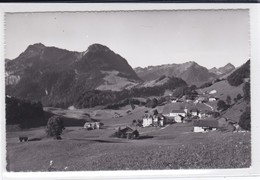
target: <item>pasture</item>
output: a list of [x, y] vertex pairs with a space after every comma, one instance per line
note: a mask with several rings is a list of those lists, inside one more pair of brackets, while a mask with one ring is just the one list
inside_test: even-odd
[[[43, 127], [20, 131], [7, 132], [7, 171], [48, 171], [49, 163], [52, 159], [57, 170], [63, 171], [64, 167], [68, 167], [67, 171], [113, 170], [134, 170], [163, 169], [196, 169], [205, 168], [209, 169], [216, 168], [246, 168], [251, 166], [251, 147], [250, 132], [222, 133], [224, 132], [192, 133], [192, 123], [182, 124], [175, 124], [160, 128], [151, 127], [143, 128], [137, 128], [142, 138], [134, 140], [112, 138], [111, 135], [115, 130], [116, 126], [130, 123], [126, 116], [121, 118], [109, 118], [101, 121], [107, 126], [103, 129], [88, 131], [79, 126], [67, 127], [62, 135], [63, 140], [56, 140], [46, 137]], [[18, 138], [20, 135], [36, 139], [36, 141], [31, 141], [20, 143]], [[138, 116], [138, 109], [136, 113], [128, 116]]]

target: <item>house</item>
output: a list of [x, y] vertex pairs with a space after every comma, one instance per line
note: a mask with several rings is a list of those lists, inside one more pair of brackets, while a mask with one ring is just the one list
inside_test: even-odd
[[176, 97], [171, 97], [170, 99], [171, 103], [176, 103], [178, 100], [178, 98]]
[[205, 96], [200, 95], [197, 99], [197, 102], [200, 103], [207, 102], [208, 100], [209, 99]]
[[87, 122], [84, 124], [84, 128], [88, 130], [100, 129], [104, 124], [100, 122]]
[[199, 111], [198, 117], [201, 119], [203, 119], [207, 118], [212, 117], [213, 113], [211, 111], [207, 110], [203, 110]]
[[174, 121], [178, 123], [182, 123], [184, 118], [184, 116], [179, 115], [174, 117]]
[[217, 120], [198, 120], [193, 122], [194, 130], [192, 131], [197, 132], [205, 132], [211, 130], [217, 130], [215, 129], [219, 128], [219, 124]]
[[113, 116], [113, 118], [118, 118], [122, 116], [119, 114], [119, 113], [115, 112]]
[[153, 124], [153, 116], [151, 115], [145, 114], [143, 117], [143, 125], [142, 123], [143, 127], [145, 127], [149, 126]]
[[191, 116], [198, 116], [199, 114], [199, 110], [195, 108], [193, 109], [191, 109], [190, 112]]
[[211, 102], [213, 102], [217, 100], [217, 98], [212, 96], [210, 97], [209, 97], [208, 101]]
[[[163, 127], [165, 125], [166, 122], [166, 118], [160, 113], [157, 115], [157, 124], [158, 126]], [[154, 123], [156, 123], [154, 120]], [[155, 125], [156, 125], [156, 124]]]
[[143, 117], [143, 121], [142, 125], [143, 127], [152, 126], [164, 126], [166, 118], [161, 114], [160, 113], [156, 115], [151, 115], [145, 114]]
[[183, 110], [172, 110], [169, 115], [169, 117], [175, 117], [179, 115], [184, 116], [182, 117], [186, 117], [186, 112]]
[[114, 134], [115, 137], [121, 138], [134, 139], [139, 137], [139, 132], [137, 130], [133, 130], [133, 129], [127, 126], [128, 127], [126, 127], [122, 129], [119, 127], [118, 129]]

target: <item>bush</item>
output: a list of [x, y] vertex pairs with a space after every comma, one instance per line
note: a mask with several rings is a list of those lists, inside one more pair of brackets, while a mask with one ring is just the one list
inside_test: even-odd
[[244, 113], [240, 116], [239, 125], [240, 127], [246, 130], [251, 130], [251, 112], [250, 107], [247, 107]]
[[231, 97], [228, 95], [226, 99], [227, 104], [230, 105], [231, 103]]
[[226, 104], [223, 100], [219, 100], [217, 104], [217, 109], [223, 111], [227, 110], [229, 107], [230, 106]]
[[61, 139], [60, 135], [61, 135], [63, 130], [65, 129], [63, 123], [62, 119], [58, 116], [53, 116], [48, 120], [46, 130], [47, 136], [54, 137], [56, 139]]

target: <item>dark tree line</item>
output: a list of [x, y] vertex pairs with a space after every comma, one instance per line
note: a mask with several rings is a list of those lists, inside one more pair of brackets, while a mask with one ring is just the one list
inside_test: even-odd
[[45, 124], [43, 107], [42, 106], [41, 102], [31, 102], [27, 100], [23, 100], [12, 97], [10, 97], [6, 96], [6, 124], [9, 125], [19, 124], [21, 128], [27, 128], [44, 125]]
[[238, 86], [244, 82], [244, 78], [249, 78], [250, 76], [250, 60], [248, 60], [245, 64], [235, 71], [230, 75], [227, 77], [227, 81], [228, 81], [230, 85], [234, 86]]

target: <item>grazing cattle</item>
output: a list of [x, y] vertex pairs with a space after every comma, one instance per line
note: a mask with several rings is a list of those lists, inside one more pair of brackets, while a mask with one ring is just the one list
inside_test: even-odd
[[19, 139], [20, 142], [24, 142], [28, 141], [28, 137], [24, 136], [20, 136]]

